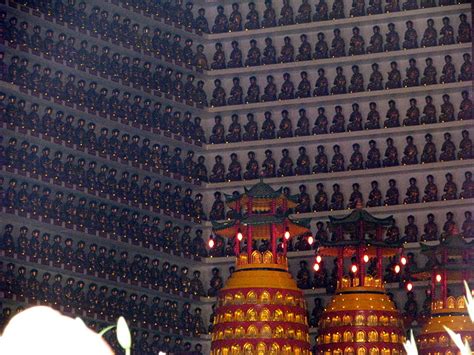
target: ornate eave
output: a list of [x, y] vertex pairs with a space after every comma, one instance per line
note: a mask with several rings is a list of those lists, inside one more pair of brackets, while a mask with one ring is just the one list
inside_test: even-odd
[[273, 203], [277, 209], [285, 205], [288, 208], [293, 208], [297, 206], [298, 199], [297, 195], [291, 196], [284, 196], [282, 188], [275, 190], [269, 185], [260, 180], [260, 182], [250, 188], [244, 187], [244, 193], [237, 196], [233, 195], [225, 194], [225, 201], [229, 208], [237, 210], [240, 207], [246, 206], [251, 198], [254, 207], [266, 208], [270, 208]]
[[365, 240], [352, 240], [330, 241], [322, 241], [317, 253], [322, 256], [340, 256], [339, 250], [343, 249], [343, 253], [342, 257], [352, 257], [361, 246], [365, 249], [365, 253], [370, 257], [376, 257], [377, 255], [376, 248], [382, 248], [381, 253], [382, 257], [388, 257], [399, 254], [399, 251], [402, 246], [402, 242], [394, 243], [388, 243], [384, 241], [370, 240], [363, 239]]
[[348, 232], [352, 232], [357, 230], [359, 222], [363, 222], [365, 231], [370, 231], [375, 230], [379, 227], [387, 227], [393, 225], [395, 221], [394, 220], [393, 215], [385, 218], [378, 218], [369, 213], [365, 210], [360, 208], [355, 208], [350, 214], [346, 216], [340, 217], [329, 216], [329, 226], [333, 228], [343, 228], [344, 231]]
[[242, 218], [240, 221], [236, 220], [231, 220], [222, 222], [214, 221], [212, 223], [214, 233], [222, 237], [233, 238], [240, 231], [244, 239], [247, 237], [249, 229], [252, 228], [252, 237], [258, 239], [268, 239], [272, 233], [271, 224], [275, 227], [276, 234], [282, 237], [286, 230], [293, 236], [298, 236], [303, 234], [310, 233], [309, 220], [305, 219], [292, 220], [284, 215], [270, 216], [272, 215], [250, 215]]

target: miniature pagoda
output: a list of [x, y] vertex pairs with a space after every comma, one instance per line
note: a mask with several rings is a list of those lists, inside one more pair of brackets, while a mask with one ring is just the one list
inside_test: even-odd
[[[461, 335], [463, 342], [467, 340], [472, 349], [474, 345], [474, 326], [469, 317], [463, 292], [465, 288], [461, 287], [463, 280], [470, 281], [474, 276], [474, 241], [467, 242], [456, 230], [454, 235], [447, 236], [441, 240], [439, 244], [434, 246], [422, 243], [422, 252], [429, 258], [424, 268], [418, 271], [412, 275], [418, 280], [430, 280], [430, 289], [428, 293], [431, 298], [431, 316], [424, 325], [421, 334], [417, 337], [419, 352], [423, 355], [446, 354], [458, 354], [458, 349], [449, 336], [443, 326], [447, 326], [455, 332]], [[453, 295], [449, 288], [449, 284], [458, 284], [459, 293]]]
[[[330, 217], [329, 227], [333, 234], [333, 241], [322, 241], [317, 253], [315, 268], [317, 270], [322, 257], [336, 257], [336, 277], [335, 294], [322, 315], [319, 324], [316, 350], [316, 354], [356, 354], [360, 355], [371, 354], [379, 354], [383, 355], [404, 354], [403, 345], [405, 338], [402, 319], [395, 305], [384, 289], [382, 259], [401, 254], [401, 242], [390, 243], [383, 240], [384, 230], [393, 224], [394, 220], [391, 216], [386, 218], [377, 218], [360, 208], [356, 208], [348, 215], [342, 218]], [[345, 273], [345, 267], [349, 272]], [[348, 258], [350, 262], [345, 262]]]
[[305, 355], [310, 353], [306, 303], [302, 292], [297, 286], [288, 270], [287, 255], [287, 246], [291, 237], [310, 233], [308, 220], [293, 220], [288, 217], [290, 209], [296, 207], [296, 199], [283, 194], [282, 189], [275, 190], [261, 181], [240, 195], [226, 196], [226, 203], [233, 210], [235, 219], [222, 222], [213, 222], [213, 233], [221, 237], [233, 238], [235, 244], [236, 268], [224, 288], [219, 291], [216, 315], [212, 333], [211, 354], [288, 354]]

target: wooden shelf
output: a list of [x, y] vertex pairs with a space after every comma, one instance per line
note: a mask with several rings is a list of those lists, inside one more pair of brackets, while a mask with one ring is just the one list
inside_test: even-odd
[[[372, 214], [383, 214], [385, 215], [398, 213], [400, 212], [431, 211], [442, 209], [448, 209], [452, 207], [462, 207], [471, 208], [474, 202], [474, 199], [458, 199], [456, 200], [450, 200], [430, 202], [426, 203], [408, 204], [403, 204], [392, 206], [386, 206], [366, 208], [367, 211]], [[291, 218], [298, 219], [302, 219], [309, 218], [314, 220], [331, 216], [342, 216], [346, 215], [350, 212], [349, 208], [344, 210], [332, 211], [293, 214]]]
[[123, 124], [118, 121], [114, 121], [109, 118], [102, 117], [98, 115], [89, 113], [86, 111], [81, 111], [65, 105], [54, 102], [54, 100], [47, 101], [41, 97], [37, 97], [20, 91], [18, 87], [3, 81], [0, 81], [0, 88], [1, 90], [14, 95], [19, 99], [23, 99], [28, 103], [37, 103], [44, 107], [50, 107], [57, 112], [58, 111], [64, 112], [66, 116], [68, 115], [72, 115], [77, 119], [82, 118], [86, 120], [86, 124], [91, 121], [96, 124], [96, 131], [99, 132], [101, 128], [108, 128], [109, 130], [118, 129], [121, 134], [128, 133], [131, 135], [138, 135], [142, 139], [146, 138], [150, 139], [151, 145], [158, 142], [160, 145], [167, 144], [171, 147], [179, 146], [185, 149], [193, 150], [198, 152], [203, 150], [202, 147], [191, 143], [187, 143], [183, 140], [180, 141], [163, 135], [163, 133], [158, 134], [135, 127], [130, 124]]
[[460, 43], [451, 45], [431, 47], [376, 53], [360, 55], [304, 61], [247, 67], [212, 70], [206, 72], [206, 76], [211, 78], [215, 77], [221, 79], [224, 77], [229, 77], [246, 75], [250, 76], [260, 74], [258, 73], [266, 74], [271, 70], [273, 75], [293, 70], [314, 70], [322, 66], [338, 66], [358, 64], [371, 64], [380, 61], [388, 61], [397, 60], [420, 56], [430, 56], [441, 52], [445, 55], [465, 51], [470, 52], [472, 47], [471, 43]]
[[[447, 6], [396, 12], [340, 19], [285, 26], [280, 26], [253, 30], [212, 34], [203, 34], [203, 39], [208, 42], [240, 39], [251, 38], [255, 39], [272, 35], [287, 35], [295, 33], [304, 33], [320, 31], [327, 29], [340, 28], [369, 25], [376, 23], [393, 22], [398, 20], [405, 21], [409, 19], [426, 18], [436, 16], [447, 16], [451, 14], [459, 15], [462, 12], [470, 12], [471, 8], [470, 4], [458, 4]], [[213, 4], [222, 2], [223, 1], [211, 0], [210, 1], [202, 0], [208, 3]], [[212, 21], [208, 20], [211, 25]]]
[[5, 133], [5, 137], [9, 138], [10, 136], [18, 138], [22, 137], [25, 140], [32, 144], [38, 145], [40, 151], [44, 146], [62, 151], [64, 155], [69, 154], [74, 155], [76, 159], [81, 158], [86, 159], [86, 166], [89, 161], [95, 161], [99, 164], [97, 165], [104, 164], [111, 168], [115, 168], [119, 177], [122, 171], [126, 171], [131, 172], [131, 171], [138, 172], [141, 177], [147, 176], [151, 177], [152, 181], [157, 180], [166, 183], [168, 182], [174, 185], [179, 185], [185, 188], [190, 188], [197, 191], [201, 186], [181, 180], [174, 179], [170, 176], [166, 176], [150, 170], [146, 170], [132, 165], [128, 160], [126, 165], [118, 160], [113, 160], [109, 159], [109, 156], [103, 157], [99, 155], [94, 155], [90, 154], [86, 151], [82, 151], [74, 148], [69, 147], [64, 144], [55, 143], [54, 140], [48, 141], [38, 137], [36, 137], [27, 133], [21, 133], [17, 130], [3, 129]]
[[[79, 32], [76, 28], [72, 29], [65, 25], [61, 25], [54, 21], [49, 21], [44, 18], [42, 13], [40, 18], [31, 14], [31, 8], [29, 8], [30, 14], [18, 10], [4, 4], [0, 4], [0, 8], [7, 12], [7, 19], [11, 16], [15, 16], [20, 19], [24, 19], [28, 16], [33, 24], [39, 25], [43, 28], [43, 32], [47, 29], [52, 29], [56, 34], [63, 33], [68, 37], [76, 37], [76, 45], [83, 39], [88, 41], [89, 48], [93, 45], [99, 46], [99, 56], [101, 53], [101, 48], [109, 46], [111, 55], [116, 52], [121, 54], [121, 56], [128, 56], [132, 59], [138, 56], [144, 62], [148, 61], [153, 64], [153, 67], [159, 64], [187, 74], [193, 74], [197, 79], [202, 78], [202, 73], [193, 69], [189, 69], [184, 66], [180, 66], [168, 61], [150, 55], [146, 55], [142, 52], [138, 52], [130, 48], [104, 40], [99, 37], [94, 37], [86, 33]], [[90, 2], [87, 12], [95, 6], [100, 5], [100, 8], [109, 10], [109, 15], [118, 12], [114, 5], [113, 9], [104, 1], [99, 4], [96, 2]], [[151, 25], [150, 31], [152, 37], [155, 26]], [[126, 14], [123, 18], [129, 17], [130, 12], [124, 10]], [[109, 22], [113, 16], [109, 16]], [[142, 25], [142, 21], [136, 20]], [[185, 39], [181, 42], [184, 44]]]
[[[63, 226], [59, 226], [52, 223], [46, 223], [30, 218], [26, 220], [25, 217], [20, 216], [17, 214], [8, 214], [4, 213], [4, 216], [8, 216], [8, 222], [13, 225], [19, 227], [27, 224], [31, 230], [35, 229], [52, 234], [53, 235], [58, 234], [64, 237], [73, 239], [75, 243], [81, 240], [85, 241], [88, 244], [96, 244], [100, 246], [104, 246], [108, 249], [114, 249], [123, 251], [126, 250], [129, 254], [136, 253], [143, 256], [147, 256], [152, 260], [157, 257], [161, 261], [164, 259], [181, 267], [200, 264], [200, 259], [187, 258], [180, 256], [153, 249], [154, 248], [147, 248], [130, 243], [123, 242], [119, 240], [115, 240], [97, 235], [93, 235], [86, 232], [81, 232], [74, 229], [68, 229]], [[206, 284], [206, 280], [203, 274], [203, 284]]]
[[[287, 177], [278, 177], [265, 179], [265, 183], [272, 185], [278, 184], [286, 186], [290, 184], [303, 183], [308, 184], [320, 182], [336, 181], [340, 182], [364, 177], [368, 179], [374, 175], [378, 177], [390, 175], [391, 176], [401, 173], [413, 173], [427, 171], [425, 170], [433, 171], [462, 168], [472, 168], [473, 164], [473, 160], [456, 160], [454, 161], [440, 162], [425, 164], [420, 164], [405, 166], [404, 165], [393, 167], [347, 171], [341, 172], [312, 174]], [[214, 191], [218, 191], [234, 189], [238, 189], [244, 186], [252, 186], [259, 180], [245, 180], [243, 181], [236, 181], [210, 184], [206, 184], [205, 188]]]
[[474, 126], [474, 121], [470, 120], [460, 121], [444, 122], [428, 125], [406, 126], [392, 128], [388, 128], [338, 133], [333, 133], [285, 138], [249, 141], [244, 141], [235, 143], [215, 144], [209, 144], [203, 145], [206, 151], [221, 153], [225, 151], [233, 152], [241, 150], [259, 149], [286, 148], [293, 146], [316, 145], [328, 143], [339, 143], [343, 141], [354, 141], [360, 139], [366, 140], [383, 137], [394, 137], [408, 135], [413, 135], [417, 133], [426, 133], [427, 129], [431, 133], [460, 129], [458, 130], [468, 129]]
[[36, 184], [43, 188], [48, 187], [51, 191], [51, 195], [53, 196], [55, 192], [59, 191], [64, 192], [65, 197], [69, 193], [73, 193], [77, 199], [84, 197], [89, 202], [93, 200], [100, 203], [105, 203], [108, 207], [117, 206], [123, 209], [128, 209], [131, 213], [136, 212], [140, 213], [140, 218], [145, 215], [150, 216], [150, 220], [157, 216], [161, 220], [171, 221], [174, 225], [178, 225], [182, 227], [188, 225], [194, 228], [199, 228], [200, 224], [192, 220], [188, 220], [163, 213], [156, 212], [151, 209], [146, 209], [139, 206], [132, 206], [131, 204], [123, 203], [117, 200], [110, 199], [109, 195], [103, 196], [88, 193], [86, 189], [83, 191], [63, 185], [64, 184], [59, 185], [54, 183], [51, 177], [48, 182], [43, 181], [42, 178], [33, 178], [27, 175], [20, 175], [16, 173], [7, 171], [2, 168], [1, 175], [6, 179], [17, 179], [19, 183], [24, 181], [29, 183], [30, 187]]
[[412, 87], [387, 90], [373, 91], [365, 91], [363, 92], [324, 96], [287, 100], [264, 102], [237, 105], [233, 105], [207, 108], [208, 112], [214, 115], [223, 114], [230, 114], [248, 112], [252, 111], [257, 112], [262, 112], [267, 110], [286, 109], [308, 105], [317, 105], [340, 104], [348, 102], [354, 102], [368, 100], [373, 100], [380, 97], [389, 97], [393, 99], [404, 97], [410, 97], [418, 94], [429, 95], [433, 95], [437, 93], [449, 93], [454, 92], [458, 93], [463, 90], [469, 90], [473, 83], [467, 82], [461, 82]]
[[[159, 333], [163, 337], [168, 335], [173, 338], [180, 337], [185, 341], [189, 341], [193, 344], [205, 342], [210, 339], [209, 335], [205, 334], [201, 335], [198, 337], [194, 337], [186, 335], [177, 334], [172, 332], [166, 332], [162, 330], [155, 329], [149, 328], [145, 328], [137, 327], [129, 325], [131, 329], [136, 329], [140, 331], [143, 331], [155, 333]], [[24, 307], [25, 309], [40, 304], [31, 304], [26, 301], [21, 301], [14, 299], [10, 299], [2, 297], [2, 302], [1, 303], [2, 307], [11, 307], [13, 316], [16, 308], [20, 306]], [[64, 315], [76, 318], [80, 318], [86, 322], [90, 322], [108, 324], [112, 324], [112, 322], [98, 317], [90, 317], [78, 314], [74, 311], [71, 313], [65, 313], [63, 307], [61, 307], [61, 311]]]
[[105, 285], [110, 289], [115, 288], [127, 290], [129, 294], [134, 293], [146, 294], [149, 298], [150, 302], [156, 296], [166, 299], [177, 301], [181, 304], [185, 302], [189, 302], [196, 305], [208, 305], [210, 302], [208, 297], [201, 297], [197, 299], [190, 296], [170, 293], [163, 291], [162, 286], [158, 289], [149, 288], [118, 281], [114, 281], [85, 273], [81, 273], [66, 269], [62, 267], [57, 267], [15, 258], [1, 255], [1, 258], [7, 263], [12, 263], [30, 268], [31, 270], [33, 268], [43, 272], [48, 272], [53, 276], [56, 274], [61, 274], [63, 278], [70, 277], [90, 282], [99, 284], [100, 286]]

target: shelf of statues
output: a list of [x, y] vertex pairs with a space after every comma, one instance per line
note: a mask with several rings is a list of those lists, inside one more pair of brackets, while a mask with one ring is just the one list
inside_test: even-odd
[[[350, 170], [338, 172], [326, 173], [315, 173], [306, 175], [266, 178], [264, 182], [273, 185], [280, 185], [298, 187], [292, 184], [301, 184], [338, 182], [339, 183], [350, 181], [356, 178], [361, 179], [370, 179], [375, 173], [378, 177], [385, 176], [399, 176], [414, 173], [424, 172], [429, 167], [430, 171], [434, 171], [441, 172], [452, 169], [460, 169], [472, 167], [472, 160], [455, 160], [457, 161], [429, 163], [429, 164], [404, 165], [380, 168], [376, 170], [370, 169], [354, 170]], [[206, 188], [213, 190], [224, 191], [230, 194], [236, 189], [243, 186], [253, 186], [256, 180], [244, 180], [242, 181], [236, 181], [211, 184], [207, 184]]]
[[[189, 264], [190, 260], [196, 263], [202, 259], [200, 258], [195, 258], [191, 255], [188, 257], [171, 252], [167, 252], [161, 248], [145, 247], [140, 245], [114, 238], [108, 235], [94, 235], [73, 229], [68, 229], [53, 223], [46, 223], [29, 217], [28, 222], [28, 226], [31, 230], [35, 229], [55, 235], [57, 234], [62, 235], [67, 231], [67, 236], [77, 242], [82, 240], [90, 244], [97, 243], [111, 249], [122, 249], [126, 248], [129, 253], [130, 254], [134, 253], [149, 257], [151, 259], [157, 258], [177, 264], [180, 268]], [[8, 221], [15, 226], [22, 226], [25, 222], [25, 217], [15, 214], [8, 214]], [[206, 284], [206, 275], [203, 274], [202, 279], [204, 284]]]
[[[137, 174], [141, 177], [145, 176], [150, 177], [152, 181], [159, 180], [164, 184], [169, 183], [183, 187], [184, 189], [189, 188], [199, 190], [199, 186], [187, 181], [175, 179], [169, 175], [162, 174], [158, 173], [152, 169], [147, 170], [143, 169], [127, 160], [112, 159], [108, 156], [104, 156], [100, 154], [92, 154], [85, 150], [77, 149], [61, 141], [57, 141], [49, 137], [45, 139], [40, 138], [41, 136], [37, 136], [26, 133], [16, 129], [15, 131], [5, 130], [5, 141], [8, 141], [10, 136], [14, 136], [20, 141], [26, 140], [26, 141], [37, 146], [40, 153], [45, 146], [52, 151], [62, 151], [64, 160], [69, 153], [74, 156], [76, 161], [81, 158], [85, 160], [87, 166], [89, 162], [95, 161], [97, 166], [106, 165], [110, 169], [115, 169], [117, 172], [117, 177], [121, 176], [122, 172], [126, 171], [132, 173]], [[26, 176], [30, 175], [30, 172], [19, 172], [20, 175]], [[66, 181], [61, 181], [60, 184], [66, 186]], [[4, 171], [6, 167], [2, 167], [1, 170]]]
[[39, 96], [33, 96], [20, 90], [15, 86], [0, 80], [0, 89], [8, 95], [14, 95], [19, 100], [21, 99], [27, 102], [36, 103], [42, 107], [51, 107], [55, 112], [62, 111], [66, 116], [69, 115], [76, 117], [76, 120], [83, 119], [87, 122], [93, 122], [96, 126], [98, 133], [103, 128], [107, 128], [111, 131], [117, 128], [122, 134], [127, 133], [131, 135], [137, 135], [143, 139], [147, 138], [152, 142], [160, 141], [160, 145], [167, 144], [171, 147], [181, 146], [183, 150], [190, 149], [199, 152], [203, 150], [202, 146], [173, 138], [171, 134], [167, 137], [163, 132], [149, 131], [133, 126], [131, 122], [125, 123], [110, 119], [105, 119], [97, 112], [93, 113], [86, 110], [82, 111], [52, 100], [47, 100]]
[[[93, 75], [88, 72], [74, 69], [66, 65], [51, 60], [47, 60], [29, 53], [21, 53], [18, 57], [29, 59], [28, 70], [31, 71], [34, 64], [40, 64], [42, 68], [53, 68], [51, 72], [62, 71], [62, 77], [63, 87], [67, 83], [67, 79], [71, 74], [76, 78], [76, 82], [82, 79], [86, 81], [85, 85], [88, 89], [90, 83], [95, 82], [97, 86], [96, 90], [98, 94], [103, 87], [108, 90], [107, 98], [110, 98], [113, 90], [118, 89], [121, 94], [127, 92], [131, 94], [130, 97], [140, 96], [142, 102], [148, 99], [152, 102], [151, 107], [152, 109], [155, 102], [160, 102], [163, 107], [170, 106], [175, 110], [183, 112], [189, 111], [196, 115], [206, 115], [207, 109], [197, 107], [193, 104], [188, 104], [183, 100], [174, 100], [173, 96], [162, 93], [158, 93], [150, 89], [142, 90], [141, 86], [137, 87], [125, 85], [119, 82], [109, 80], [98, 75]], [[2, 82], [3, 85], [10, 85]], [[6, 62], [10, 62], [9, 58]], [[186, 79], [186, 74], [183, 78]], [[175, 140], [174, 144], [178, 143]]]
[[5, 264], [10, 263], [37, 270], [42, 274], [49, 273], [52, 275], [60, 274], [65, 279], [69, 277], [82, 280], [89, 283], [96, 283], [102, 286], [106, 286], [110, 289], [117, 288], [125, 290], [131, 293], [135, 293], [144, 294], [148, 296], [150, 300], [157, 296], [164, 299], [178, 301], [181, 306], [183, 302], [191, 302], [195, 305], [204, 306], [214, 302], [210, 297], [196, 296], [185, 294], [178, 290], [167, 289], [162, 286], [154, 286], [150, 284], [146, 287], [139, 281], [127, 280], [123, 280], [118, 277], [114, 280], [98, 276], [97, 272], [92, 274], [85, 269], [81, 272], [66, 268], [60, 265], [55, 265], [54, 261], [45, 264], [41, 261], [33, 262], [29, 260], [6, 256], [2, 253], [1, 257]]
[[[106, 10], [111, 14], [120, 14], [122, 18], [129, 18], [143, 26], [148, 26], [151, 30], [157, 27], [163, 30], [182, 36], [182, 44], [188, 38], [193, 40], [197, 44], [204, 42], [204, 38], [203, 34], [198, 34], [194, 31], [183, 26], [175, 26], [171, 21], [167, 21], [162, 17], [151, 16], [150, 14], [145, 15], [143, 11], [137, 11], [125, 8], [117, 1], [111, 0], [105, 0], [100, 5], [101, 9]], [[91, 5], [96, 5], [96, 2], [90, 1]]]
[[[210, 33], [212, 34], [202, 33], [203, 41], [210, 42], [239, 39], [247, 39], [265, 37], [269, 35], [285, 35], [298, 34], [317, 31], [323, 31], [328, 29], [370, 25], [376, 23], [380, 23], [402, 21], [418, 19], [426, 19], [427, 17], [446, 16], [463, 12], [469, 12], [470, 8], [470, 4], [458, 4], [448, 6], [411, 10], [364, 16], [352, 17], [347, 16], [346, 18], [289, 25], [272, 27], [241, 31], [222, 33]], [[214, 15], [208, 13], [208, 19]], [[207, 10], [216, 11], [214, 7]], [[349, 13], [349, 5], [345, 11]], [[212, 20], [208, 22], [212, 26]], [[242, 10], [247, 12], [247, 9]]]
[[[392, 214], [409, 211], [415, 212], [422, 211], [433, 211], [445, 209], [462, 207], [467, 208], [472, 205], [472, 201], [469, 199], [463, 199], [459, 200], [450, 200], [410, 204], [404, 204], [392, 206], [371, 207], [366, 209], [372, 214], [378, 215], [379, 214]], [[346, 210], [315, 212], [295, 214], [293, 216], [294, 219], [302, 219], [309, 218], [314, 220], [327, 217], [328, 216], [344, 216], [351, 210]]]
[[[162, 65], [187, 74], [191, 74], [198, 78], [204, 77], [202, 73], [186, 66], [187, 65], [178, 65], [170, 60], [165, 60], [165, 58], [160, 58], [147, 54], [133, 50], [133, 48], [127, 48], [110, 40], [105, 40], [101, 39], [97, 36], [92, 36], [86, 32], [79, 32], [72, 28], [69, 28], [66, 24], [62, 25], [57, 22], [47, 20], [42, 17], [34, 16], [32, 19], [35, 25], [39, 25], [45, 32], [47, 28], [53, 30], [56, 34], [63, 33], [68, 37], [75, 37], [78, 44], [79, 42], [79, 37], [82, 40], [86, 40], [90, 48], [93, 44], [99, 47], [99, 48], [108, 47], [111, 53], [119, 53], [123, 56], [128, 56], [132, 59], [137, 57], [144, 61], [148, 61], [153, 63]], [[2, 8], [7, 12], [8, 16], [15, 16], [20, 19], [25, 19], [25, 13], [17, 9], [0, 4], [0, 8]], [[196, 38], [196, 36], [188, 33], [182, 34], [182, 35]], [[151, 32], [156, 26], [156, 24], [150, 24]], [[102, 8], [109, 5], [104, 1], [101, 5]], [[23, 55], [29, 52], [22, 52]], [[140, 22], [141, 26], [143, 23], [141, 20]], [[94, 6], [90, 6], [89, 10], [93, 7]]]
[[376, 63], [389, 60], [394, 61], [401, 60], [408, 57], [412, 57], [416, 58], [434, 56], [442, 54], [443, 55], [465, 52], [469, 51], [471, 47], [471, 43], [460, 43], [450, 45], [427, 47], [393, 51], [387, 51], [354, 56], [350, 55], [338, 57], [300, 61], [294, 61], [285, 63], [251, 66], [213, 70], [206, 72], [206, 77], [220, 79], [228, 77], [239, 77], [242, 81], [242, 76], [263, 75], [267, 75], [271, 71], [272, 75], [276, 77], [281, 73], [298, 70], [315, 71], [322, 67], [326, 68], [353, 64], [360, 65]]
[[206, 151], [220, 153], [228, 151], [233, 152], [238, 151], [243, 149], [248, 150], [266, 149], [279, 147], [284, 148], [297, 147], [305, 145], [331, 143], [351, 142], [356, 140], [395, 137], [406, 135], [426, 134], [427, 129], [431, 133], [446, 131], [453, 129], [468, 129], [474, 125], [470, 120], [462, 121], [441, 122], [427, 125], [392, 127], [385, 127], [377, 129], [367, 129], [363, 130], [338, 133], [318, 134], [285, 138], [268, 139], [244, 141], [234, 143], [212, 144], [205, 144]]
[[[170, 210], [166, 211], [162, 209], [157, 209], [153, 206], [130, 202], [130, 203], [125, 202], [115, 196], [112, 198], [111, 194], [97, 192], [86, 189], [79, 190], [67, 185], [63, 185], [61, 180], [57, 180], [50, 177], [46, 178], [39, 175], [34, 176], [30, 175], [21, 176], [14, 172], [2, 170], [2, 175], [6, 180], [16, 179], [19, 183], [26, 182], [31, 186], [38, 185], [41, 191], [48, 188], [52, 197], [58, 192], [62, 192], [65, 197], [70, 193], [74, 195], [77, 201], [84, 197], [87, 203], [94, 201], [99, 205], [104, 204], [108, 207], [117, 207], [119, 213], [124, 210], [128, 210], [130, 214], [138, 213], [140, 221], [143, 216], [148, 216], [150, 221], [157, 217], [162, 220], [170, 221], [173, 225], [183, 227], [189, 225], [199, 228], [200, 223], [190, 218], [185, 218], [185, 216], [175, 213]], [[105, 209], [107, 211], [111, 208]]]
[[393, 99], [411, 96], [419, 94], [432, 95], [439, 93], [455, 93], [470, 88], [471, 82], [458, 82], [454, 83], [439, 84], [427, 86], [405, 87], [396, 89], [373, 91], [367, 91], [334, 95], [322, 96], [285, 100], [262, 102], [239, 105], [212, 107], [208, 108], [208, 112], [214, 114], [246, 113], [251, 110], [254, 112], [263, 112], [267, 110], [296, 108], [307, 105], [335, 104], [339, 104], [357, 101], [358, 102], [369, 100], [373, 100], [382, 97], [389, 97]]
[[[57, 310], [67, 316], [78, 317], [88, 324], [92, 323], [100, 328], [97, 331], [103, 330], [106, 326], [116, 323], [116, 319], [112, 319], [106, 315], [93, 315], [87, 314], [86, 310], [81, 311], [80, 314], [73, 310], [62, 305], [51, 305], [52, 308]], [[175, 332], [172, 330], [167, 331], [163, 330], [158, 323], [155, 328], [146, 328], [136, 325], [136, 323], [130, 325], [130, 320], [127, 319], [130, 329], [142, 332], [146, 332], [154, 334], [160, 334], [162, 338], [166, 336], [175, 337], [179, 337], [194, 344], [198, 342], [205, 344], [208, 340], [210, 336], [207, 334], [203, 334], [198, 337], [195, 337], [187, 335], [179, 334], [179, 331]], [[2, 308], [8, 307], [13, 310], [19, 307], [27, 308], [32, 306], [41, 305], [40, 301], [32, 301], [25, 299], [23, 300], [2, 298]]]

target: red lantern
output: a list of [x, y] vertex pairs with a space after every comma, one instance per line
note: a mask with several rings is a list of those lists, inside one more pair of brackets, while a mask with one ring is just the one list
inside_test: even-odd
[[351, 268], [352, 273], [355, 273], [353, 274], [357, 273], [358, 268], [357, 265], [353, 264]]
[[309, 236], [307, 240], [309, 245], [312, 245], [314, 242], [314, 238], [311, 236]]
[[436, 282], [439, 282], [437, 283], [441, 282], [442, 278], [443, 277], [439, 274], [437, 274], [435, 278], [436, 278]]
[[395, 265], [394, 270], [397, 275], [399, 273], [401, 269], [399, 265], [397, 265], [399, 264]]
[[406, 288], [409, 292], [410, 291], [413, 289], [413, 285], [410, 281], [408, 284], [407, 282]]
[[315, 263], [313, 267], [314, 271], [318, 272], [320, 269], [320, 264], [319, 263]]
[[403, 265], [406, 265], [407, 264], [407, 260], [405, 256], [402, 256], [400, 262], [401, 260], [401, 264]]
[[213, 239], [209, 239], [208, 244], [210, 249], [212, 249], [214, 247], [215, 243]]
[[284, 236], [285, 240], [289, 240], [290, 236], [290, 232], [287, 230], [286, 232], [285, 230]]
[[369, 260], [369, 257], [366, 253], [363, 257], [363, 260], [366, 264]]
[[319, 255], [316, 256], [316, 261], [317, 263], [321, 263], [322, 259], [323, 258]]
[[243, 237], [242, 233], [239, 231], [237, 234], [237, 238], [239, 242], [242, 241]]

